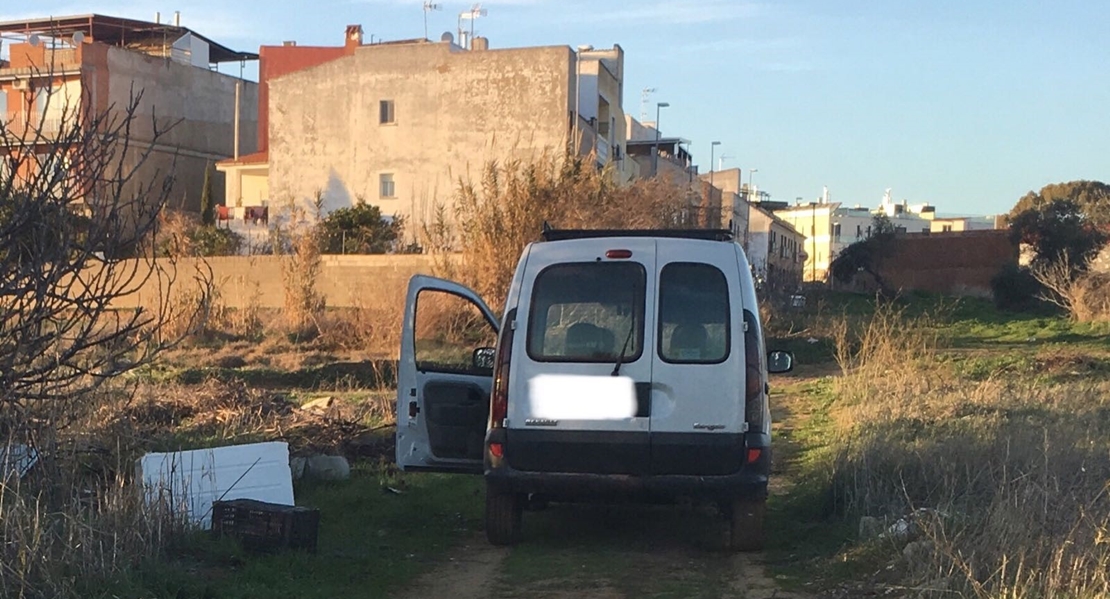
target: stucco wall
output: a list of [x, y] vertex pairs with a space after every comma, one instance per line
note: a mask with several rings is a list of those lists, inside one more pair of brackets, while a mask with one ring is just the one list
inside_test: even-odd
[[[526, 159], [543, 150], [561, 152], [567, 140], [574, 64], [568, 47], [554, 47], [462, 52], [444, 43], [362, 46], [349, 56], [270, 80], [270, 192], [272, 204], [284, 205], [292, 201], [304, 206], [317, 190], [323, 190], [325, 211], [351, 205], [359, 195], [381, 208], [384, 214], [415, 215], [413, 226], [430, 217], [436, 200], [448, 202], [460, 178], [479, 178], [487, 160]], [[394, 101], [395, 124], [379, 124], [380, 100]], [[380, 174], [393, 174], [395, 198], [379, 197]]]
[[[140, 154], [149, 148], [154, 135], [153, 116], [159, 127], [165, 127], [138, 177], [147, 180], [173, 172], [175, 181], [170, 194], [170, 206], [198, 211], [207, 164], [232, 156], [233, 151], [235, 82], [241, 81], [240, 102], [240, 154], [253, 153], [257, 142], [257, 84], [209, 70], [109, 46], [107, 50], [107, 105], [120, 111], [129, 104], [133, 94], [143, 93], [131, 129], [132, 154], [125, 159], [128, 165], [136, 164]], [[222, 202], [224, 189], [223, 175], [213, 170], [213, 190], [217, 203]], [[93, 78], [103, 77], [102, 73], [92, 73]]]

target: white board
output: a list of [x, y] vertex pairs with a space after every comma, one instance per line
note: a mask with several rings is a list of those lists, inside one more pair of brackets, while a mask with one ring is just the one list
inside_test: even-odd
[[261, 443], [168, 453], [153, 453], [143, 456], [137, 463], [137, 479], [142, 481], [147, 503], [159, 503], [185, 516], [194, 523], [206, 529], [210, 528], [212, 502], [217, 500], [250, 499], [285, 505], [294, 505], [294, 500], [287, 442], [268, 442]]

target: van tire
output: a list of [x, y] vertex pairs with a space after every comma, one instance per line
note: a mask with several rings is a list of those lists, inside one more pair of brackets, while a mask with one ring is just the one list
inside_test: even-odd
[[744, 499], [732, 501], [728, 515], [727, 546], [728, 550], [749, 552], [760, 551], [764, 548], [765, 540], [765, 529], [764, 525], [766, 506], [766, 499], [755, 500]]
[[522, 521], [522, 503], [517, 494], [497, 491], [487, 485], [485, 515], [485, 526], [487, 538], [491, 544], [499, 546], [513, 545], [519, 541]]

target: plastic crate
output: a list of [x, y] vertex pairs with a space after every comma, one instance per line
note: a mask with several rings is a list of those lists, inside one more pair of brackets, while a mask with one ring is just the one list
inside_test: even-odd
[[316, 551], [319, 525], [319, 510], [312, 508], [282, 505], [247, 499], [226, 500], [212, 503], [212, 531], [215, 536], [228, 536], [238, 539], [246, 548], [257, 551], [276, 551], [286, 549]]

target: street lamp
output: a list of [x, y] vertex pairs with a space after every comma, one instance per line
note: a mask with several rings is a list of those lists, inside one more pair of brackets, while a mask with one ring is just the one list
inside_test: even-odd
[[654, 149], [653, 160], [652, 177], [656, 176], [658, 172], [659, 144], [660, 138], [660, 123], [661, 109], [669, 107], [669, 103], [665, 102], [659, 102], [657, 105], [657, 112], [655, 126], [656, 131]]
[[711, 144], [710, 173], [710, 187], [707, 193], [706, 202], [707, 207], [712, 203], [712, 199], [714, 184], [714, 171], [713, 166], [715, 147], [722, 143], [719, 141], [712, 141]]
[[576, 47], [575, 62], [576, 69], [575, 102], [574, 125], [573, 129], [575, 153], [576, 158], [580, 153], [581, 142], [579, 133], [580, 111], [580, 102], [581, 96], [580, 83], [581, 79], [580, 74], [580, 63], [581, 53], [593, 50], [593, 45], [580, 45]]

